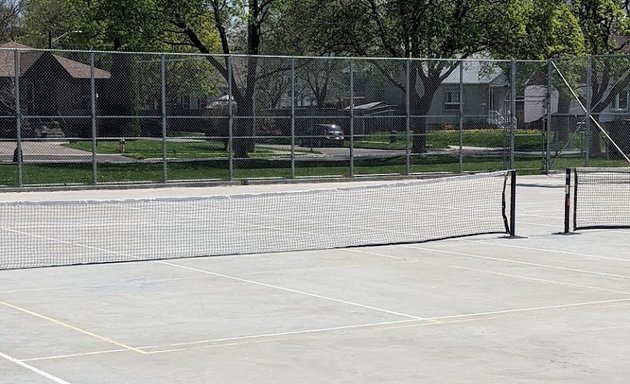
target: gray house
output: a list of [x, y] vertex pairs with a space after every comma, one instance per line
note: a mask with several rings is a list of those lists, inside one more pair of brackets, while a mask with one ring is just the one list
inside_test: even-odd
[[[490, 62], [472, 60], [463, 62], [463, 77], [461, 81], [462, 89], [460, 89], [460, 69], [459, 65], [443, 80], [433, 98], [427, 121], [429, 128], [439, 128], [458, 124], [460, 105], [463, 101], [464, 127], [469, 128], [482, 128], [490, 126], [499, 126], [509, 120], [510, 111], [509, 86], [506, 76], [501, 69]], [[405, 113], [406, 97], [404, 92], [389, 81], [376, 82], [368, 80], [365, 85], [365, 103], [378, 102], [397, 106], [401, 114]], [[418, 80], [416, 92], [421, 95], [423, 92], [422, 83]]]

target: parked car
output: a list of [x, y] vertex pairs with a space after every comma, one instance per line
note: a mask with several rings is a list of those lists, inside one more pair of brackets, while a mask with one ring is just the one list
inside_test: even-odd
[[296, 141], [299, 146], [308, 147], [337, 146], [342, 147], [344, 143], [344, 136], [342, 128], [338, 125], [334, 124], [317, 124], [307, 127], [297, 134], [298, 136]]

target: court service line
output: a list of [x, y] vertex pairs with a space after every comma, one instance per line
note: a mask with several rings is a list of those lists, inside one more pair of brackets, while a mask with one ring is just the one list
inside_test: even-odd
[[105, 354], [123, 352], [127, 352], [127, 349], [109, 349], [111, 350], [106, 350], [89, 352], [69, 354], [60, 355], [56, 355], [41, 357], [23, 359], [20, 361], [27, 362], [50, 360], [67, 358], [76, 357], [89, 356]]
[[438, 253], [443, 253], [457, 256], [461, 256], [473, 258], [517, 264], [552, 269], [579, 273], [590, 274], [600, 276], [612, 277], [626, 279], [630, 279], [630, 276], [607, 273], [570, 268], [555, 266], [551, 265], [527, 262], [515, 260], [484, 256], [471, 254], [467, 253], [420, 247], [408, 245], [400, 245], [403, 247]]
[[607, 292], [619, 294], [630, 295], [630, 291], [625, 291], [609, 289], [601, 287], [583, 285], [552, 280], [539, 278], [530, 277], [521, 275], [511, 274], [487, 270], [471, 268], [462, 266], [450, 265], [452, 268], [465, 270], [482, 273], [495, 275], [515, 278], [559, 285], [561, 285], [585, 289], [602, 291]]
[[158, 354], [180, 352], [194, 350], [242, 345], [266, 342], [275, 342], [286, 336], [296, 336], [308, 334], [323, 333], [339, 330], [355, 329], [373, 327], [383, 330], [413, 327], [448, 325], [483, 320], [491, 320], [500, 318], [496, 315], [513, 314], [520, 314], [528, 312], [579, 307], [584, 306], [596, 306], [601, 304], [630, 303], [630, 298], [617, 299], [545, 306], [521, 308], [454, 315], [440, 316], [430, 318], [431, 322], [415, 320], [405, 320], [349, 326], [344, 326], [297, 331], [264, 334], [225, 338], [202, 340], [192, 342], [168, 344], [161, 346], [140, 347], [144, 349], [168, 348], [144, 352], [148, 354]]
[[223, 274], [177, 264], [165, 261], [154, 261], [157, 263], [188, 270], [200, 273], [251, 284], [298, 294], [325, 300], [334, 302], [380, 312], [416, 320], [426, 320], [424, 317], [416, 316], [399, 312], [357, 303], [331, 297], [293, 289], [274, 285], [256, 281]]
[[578, 256], [582, 257], [602, 260], [619, 261], [623, 262], [630, 263], [630, 259], [617, 258], [613, 257], [601, 256], [587, 254], [567, 251], [546, 249], [529, 247], [522, 246], [497, 242], [491, 242], [483, 240], [471, 240], [467, 239], [463, 241], [504, 247], [518, 249], [543, 252], [544, 253], [551, 253], [567, 255], [572, 256]]
[[[0, 290], [0, 293], [6, 294], [30, 292], [38, 292], [42, 291], [46, 292], [59, 290], [76, 289], [99, 288], [109, 286], [119, 287], [121, 283], [111, 282], [104, 282], [97, 284], [75, 285], [49, 287], [18, 289], [8, 290], [4, 291]], [[182, 276], [182, 277], [154, 279], [143, 279], [127, 280], [126, 282], [133, 281], [144, 284], [152, 284], [156, 283], [177, 281], [186, 280], [194, 280], [207, 279], [207, 276]]]
[[61, 321], [33, 311], [23, 308], [19, 306], [8, 303], [4, 301], [0, 301], [0, 304], [26, 314], [48, 321], [61, 326], [86, 335], [116, 346], [123, 348], [129, 351], [138, 352], [136, 353], [144, 354], [145, 352], [139, 349], [135, 348], [114, 340], [94, 333]]
[[361, 249], [355, 248], [345, 248], [344, 251], [346, 251], [365, 254], [377, 256], [394, 259], [398, 260], [402, 262], [406, 262], [413, 261], [410, 259], [405, 257], [399, 256], [387, 255], [387, 254], [371, 251], [366, 251]]
[[[314, 266], [299, 268], [294, 268], [274, 269], [249, 272], [245, 272], [238, 275], [243, 276], [253, 276], [264, 275], [276, 272], [289, 272], [294, 273], [302, 271], [323, 271], [331, 269], [336, 270], [351, 268], [371, 267], [378, 266], [394, 266], [404, 264], [420, 263], [420, 259], [408, 259], [406, 260], [393, 258], [397, 261], [386, 261], [374, 263], [349, 264], [338, 266], [326, 266], [318, 267]], [[206, 276], [202, 278], [210, 278]]]
[[55, 383], [60, 384], [72, 384], [62, 379], [28, 364], [21, 360], [12, 357], [1, 352], [0, 353], [0, 357], [1, 357], [32, 372], [45, 378]]
[[616, 299], [597, 301], [585, 302], [569, 304], [564, 304], [545, 306], [523, 308], [519, 308], [503, 310], [474, 313], [433, 317], [429, 319], [439, 321], [451, 319], [456, 319], [474, 317], [513, 313], [518, 313], [539, 311], [543, 310], [558, 309], [571, 308], [585, 306], [595, 306], [601, 304], [606, 304], [630, 302], [630, 298], [623, 298], [621, 299]]
[[[311, 329], [263, 334], [211, 339], [188, 342], [170, 344], [162, 346], [140, 347], [144, 349], [172, 347], [187, 347], [201, 344], [222, 343], [217, 344], [202, 346], [207, 348], [212, 347], [216, 347], [232, 345], [237, 345], [237, 343], [223, 344], [226, 342], [251, 342], [256, 339], [261, 339], [274, 338], [274, 342], [277, 337], [321, 333], [331, 332], [343, 330], [377, 327], [388, 325], [393, 325], [411, 323], [421, 321], [414, 319], [403, 320], [383, 322], [332, 327]], [[152, 351], [147, 351], [146, 354], [155, 354], [190, 350], [187, 348], [176, 348], [172, 349], [168, 349]]]

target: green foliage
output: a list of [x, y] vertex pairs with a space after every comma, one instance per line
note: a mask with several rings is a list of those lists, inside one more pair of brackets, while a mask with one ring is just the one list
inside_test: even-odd
[[21, 27], [20, 12], [23, 4], [23, 0], [4, 0], [0, 2], [0, 42], [5, 42], [15, 40], [20, 33]]
[[85, 25], [85, 4], [84, 0], [28, 0], [23, 11], [23, 32], [19, 40], [27, 45], [39, 48], [48, 48], [50, 38], [54, 48], [63, 48], [76, 47], [85, 49], [88, 47], [80, 43], [85, 37], [83, 29]]
[[570, 6], [565, 0], [517, 0], [508, 2], [506, 9], [508, 23], [503, 27], [505, 36], [502, 44], [494, 44], [491, 50], [495, 57], [542, 60], [563, 55], [581, 55], [585, 53], [585, 43], [580, 27], [578, 18], [573, 14]]
[[[147, 159], [160, 159], [162, 156], [162, 142], [159, 140], [127, 140], [125, 144], [124, 152], [120, 150], [122, 149], [118, 140], [109, 141], [102, 140], [98, 142], [97, 153], [102, 154], [124, 154], [125, 156], [140, 160]], [[166, 150], [167, 158], [201, 158], [223, 156], [227, 156], [227, 152], [225, 152], [221, 143], [198, 140], [199, 141], [173, 142], [167, 143]], [[87, 141], [67, 144], [65, 146], [76, 149], [87, 151], [91, 151], [91, 142]]]
[[[501, 129], [467, 129], [463, 131], [463, 145], [468, 147], [491, 148], [504, 148], [507, 144], [507, 132]], [[378, 132], [358, 138], [354, 145], [358, 148], [391, 149], [406, 149], [406, 140], [405, 133], [401, 132], [397, 134], [395, 143], [390, 142], [391, 133], [387, 132]], [[431, 149], [436, 149], [457, 148], [459, 145], [459, 132], [456, 130], [435, 130], [427, 133], [427, 146]], [[520, 129], [516, 131], [515, 140], [515, 149], [521, 151], [541, 150], [544, 142], [544, 138], [541, 131]]]

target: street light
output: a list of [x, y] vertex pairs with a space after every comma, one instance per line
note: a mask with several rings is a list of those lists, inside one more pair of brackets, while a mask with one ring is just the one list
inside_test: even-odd
[[52, 44], [57, 41], [61, 39], [69, 34], [74, 33], [82, 33], [82, 31], [80, 30], [75, 30], [71, 31], [68, 31], [59, 36], [52, 38], [52, 35], [50, 31], [48, 31], [48, 48], [51, 49], [52, 49]]

